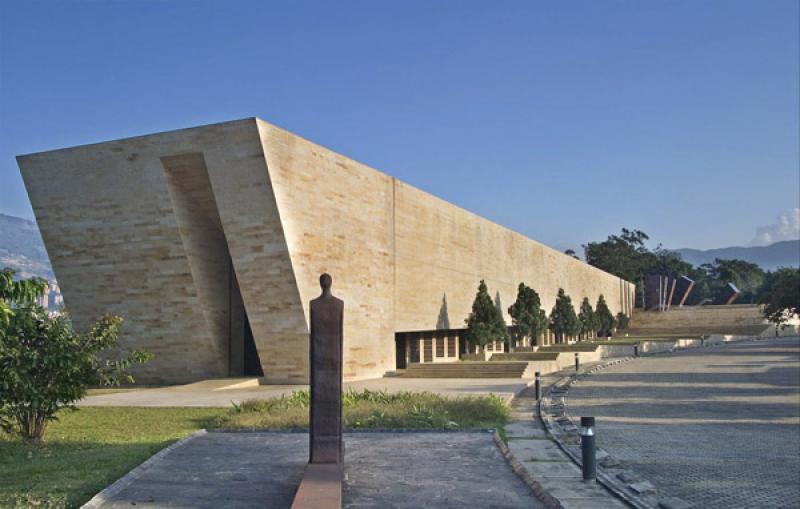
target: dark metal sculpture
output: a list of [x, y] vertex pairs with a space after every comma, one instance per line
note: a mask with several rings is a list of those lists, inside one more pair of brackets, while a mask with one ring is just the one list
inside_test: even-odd
[[681, 308], [685, 303], [695, 284], [693, 280], [684, 275], [677, 279], [676, 292], [671, 303]]
[[310, 302], [310, 351], [309, 360], [311, 401], [310, 410], [310, 460], [294, 498], [291, 509], [341, 509], [344, 449], [342, 438], [342, 412], [343, 302], [331, 294], [332, 277], [326, 273], [320, 276], [322, 295]]
[[714, 303], [718, 305], [729, 305], [734, 303], [741, 293], [739, 289], [732, 283], [729, 282], [726, 286], [721, 289]]
[[342, 356], [343, 334], [343, 301], [333, 296], [331, 292], [332, 279], [329, 274], [320, 275], [321, 296], [310, 302], [310, 385], [311, 389], [310, 422], [310, 463], [342, 463], [343, 458], [342, 439]]

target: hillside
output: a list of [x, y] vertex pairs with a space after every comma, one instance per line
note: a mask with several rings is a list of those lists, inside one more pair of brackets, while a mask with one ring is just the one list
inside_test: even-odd
[[740, 247], [732, 247], [703, 250], [691, 249], [687, 248], [673, 250], [681, 254], [684, 260], [695, 265], [713, 262], [715, 258], [724, 259], [739, 259], [754, 263], [767, 270], [773, 270], [779, 267], [798, 267], [800, 263], [800, 240], [792, 240], [777, 242], [768, 246]]
[[36, 276], [52, 280], [54, 278], [51, 266], [37, 226], [34, 222], [11, 216], [0, 214], [0, 268], [9, 267], [17, 271], [19, 277], [26, 278]]

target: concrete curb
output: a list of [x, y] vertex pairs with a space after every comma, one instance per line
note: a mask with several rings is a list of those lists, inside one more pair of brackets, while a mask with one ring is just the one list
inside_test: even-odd
[[548, 493], [541, 485], [516, 458], [502, 439], [496, 430], [493, 435], [494, 441], [503, 456], [513, 471], [531, 490], [536, 497], [544, 504], [547, 509], [564, 509], [559, 500]]
[[183, 438], [159, 451], [116, 481], [95, 495], [94, 497], [81, 507], [81, 509], [98, 509], [111, 498], [116, 495], [145, 473], [152, 467], [158, 463], [168, 454], [175, 449], [182, 446], [196, 438], [207, 434], [206, 429], [201, 429]]

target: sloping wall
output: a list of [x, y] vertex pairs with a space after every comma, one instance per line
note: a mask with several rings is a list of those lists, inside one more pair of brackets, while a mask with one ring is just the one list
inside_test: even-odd
[[242, 317], [231, 311], [234, 302], [244, 303], [263, 371], [269, 382], [303, 382], [307, 379], [308, 301], [319, 294], [318, 277], [324, 271], [333, 275], [333, 292], [345, 301], [345, 376], [349, 379], [377, 377], [394, 368], [394, 331], [433, 329], [443, 314], [442, 301], [447, 300], [447, 317], [452, 327], [462, 327], [480, 279], [484, 279], [505, 310], [514, 301], [520, 280], [538, 290], [548, 311], [560, 286], [566, 289], [577, 306], [585, 295], [594, 302], [602, 292], [613, 312], [630, 308], [634, 286], [341, 155], [257, 119], [243, 120], [19, 157], [20, 167], [67, 305], [82, 328], [103, 311], [125, 316], [121, 348], [141, 347], [156, 354], [155, 360], [137, 370], [141, 380], [174, 382], [229, 375], [232, 337], [240, 333]]

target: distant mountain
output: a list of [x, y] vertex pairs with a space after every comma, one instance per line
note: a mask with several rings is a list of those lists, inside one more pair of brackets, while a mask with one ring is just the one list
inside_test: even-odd
[[800, 240], [781, 241], [767, 246], [739, 247], [732, 247], [703, 250], [691, 249], [687, 248], [672, 250], [681, 254], [682, 259], [697, 266], [706, 263], [712, 263], [715, 258], [724, 259], [738, 259], [757, 264], [766, 270], [774, 270], [779, 267], [800, 267]]
[[38, 227], [34, 222], [16, 217], [0, 214], [0, 268], [9, 267], [17, 271], [17, 277], [26, 278], [35, 276], [53, 280], [54, 276]]

